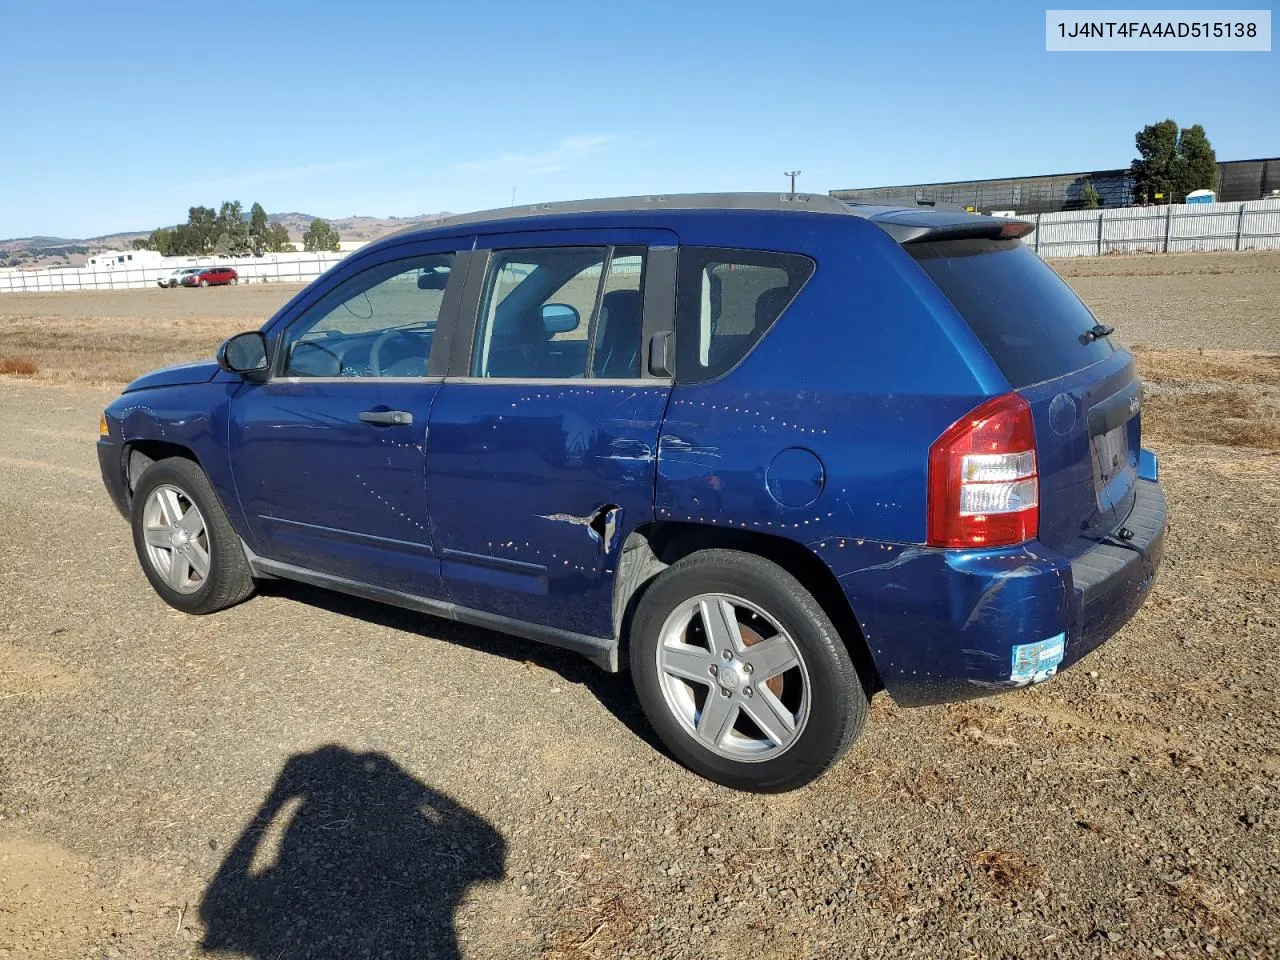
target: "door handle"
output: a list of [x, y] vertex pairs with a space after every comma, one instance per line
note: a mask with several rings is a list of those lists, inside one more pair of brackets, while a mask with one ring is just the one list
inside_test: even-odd
[[406, 411], [390, 410], [372, 410], [359, 413], [359, 419], [364, 422], [383, 425], [412, 425], [413, 419], [412, 413]]

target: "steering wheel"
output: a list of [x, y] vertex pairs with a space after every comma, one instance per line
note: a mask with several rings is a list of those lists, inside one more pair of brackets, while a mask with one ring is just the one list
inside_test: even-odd
[[[372, 376], [389, 376], [382, 364], [382, 353], [385, 346], [397, 338], [414, 341], [420, 346], [422, 342], [422, 337], [407, 331], [393, 328], [383, 331], [374, 341], [370, 349], [369, 360], [370, 371]], [[424, 369], [417, 375], [425, 375]]]

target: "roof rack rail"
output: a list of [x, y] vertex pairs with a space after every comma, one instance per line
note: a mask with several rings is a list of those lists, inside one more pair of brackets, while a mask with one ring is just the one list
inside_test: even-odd
[[803, 209], [808, 212], [848, 215], [855, 212], [846, 203], [824, 194], [745, 192], [678, 194], [660, 194], [527, 204], [455, 215], [424, 225], [417, 225], [403, 229], [399, 233], [479, 222], [518, 219], [563, 214], [621, 212], [638, 212], [660, 208], [670, 210], [747, 210], [758, 211]]

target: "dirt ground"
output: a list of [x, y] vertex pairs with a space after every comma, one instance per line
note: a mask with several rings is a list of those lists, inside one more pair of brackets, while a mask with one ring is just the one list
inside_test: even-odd
[[[1280, 258], [1278, 254], [1081, 259], [1056, 265], [1136, 355], [1149, 385], [1144, 439], [1159, 452], [1173, 517], [1161, 579], [1137, 619], [1080, 665], [1039, 688], [967, 704], [907, 710], [878, 695], [867, 734], [824, 780], [793, 794], [764, 798], [716, 788], [681, 769], [653, 745], [624, 676], [608, 676], [573, 656], [518, 640], [286, 584], [274, 584], [244, 605], [207, 618], [184, 617], [160, 603], [139, 571], [126, 526], [103, 494], [94, 452], [97, 415], [125, 378], [164, 361], [207, 355], [221, 336], [256, 324], [294, 291], [273, 287], [0, 297], [0, 359], [28, 359], [36, 373], [0, 376], [0, 958], [343, 957], [596, 958], [615, 957], [1242, 957], [1280, 957]], [[361, 943], [334, 938], [353, 923], [376, 931]]]

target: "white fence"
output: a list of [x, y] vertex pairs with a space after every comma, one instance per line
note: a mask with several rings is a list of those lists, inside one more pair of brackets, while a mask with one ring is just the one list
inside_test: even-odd
[[1269, 199], [1240, 203], [1188, 204], [1049, 213], [1023, 218], [1036, 223], [1036, 230], [1023, 240], [1045, 258], [1103, 255], [1113, 253], [1162, 253], [1280, 249], [1280, 200]]
[[0, 292], [46, 292], [140, 288], [156, 286], [158, 281], [179, 268], [191, 266], [229, 266], [236, 270], [240, 283], [308, 283], [349, 254], [341, 252], [274, 253], [258, 257], [215, 258], [211, 257], [168, 257], [159, 265], [120, 265], [78, 268], [49, 268], [38, 270], [0, 269]]
[[[1033, 221], [1036, 229], [1023, 240], [1044, 258], [1105, 255], [1112, 253], [1162, 253], [1280, 249], [1280, 200], [1270, 199], [1241, 203], [1190, 204], [1049, 213], [1026, 218]], [[341, 252], [272, 253], [261, 257], [217, 258], [166, 258], [162, 264], [146, 266], [109, 264], [95, 268], [0, 269], [0, 293], [122, 289], [150, 287], [179, 267], [215, 264], [234, 267], [242, 283], [301, 283], [311, 281], [349, 254]], [[622, 262], [614, 267], [624, 273]]]

